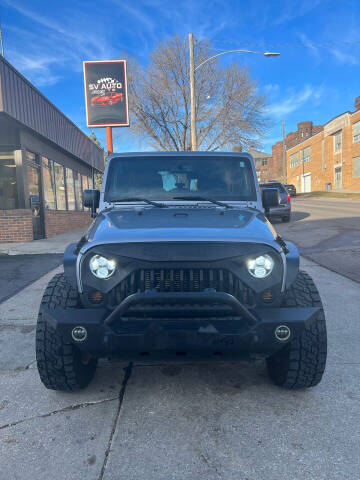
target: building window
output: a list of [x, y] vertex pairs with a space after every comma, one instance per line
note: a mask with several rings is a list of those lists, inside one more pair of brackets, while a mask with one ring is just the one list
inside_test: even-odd
[[353, 158], [353, 177], [355, 178], [359, 178], [360, 176], [360, 156]]
[[26, 160], [29, 162], [36, 163], [36, 155], [34, 153], [27, 151], [26, 152]]
[[66, 210], [66, 196], [64, 178], [64, 167], [54, 162], [54, 166], [55, 184], [56, 195], [57, 209], [60, 210]]
[[261, 165], [261, 159], [255, 159], [255, 165], [256, 167], [260, 167]]
[[334, 152], [340, 152], [342, 148], [342, 131], [341, 131], [334, 133]]
[[267, 166], [268, 164], [268, 160], [266, 159], [262, 159], [262, 166]]
[[66, 174], [66, 190], [67, 194], [68, 210], [72, 211], [76, 209], [75, 196], [74, 177], [73, 172], [70, 168], [65, 168]]
[[43, 176], [44, 196], [44, 205], [45, 209], [56, 210], [56, 198], [55, 177], [54, 166], [53, 162], [46, 158], [47, 157], [42, 157]]
[[297, 166], [298, 166], [299, 162], [298, 161], [298, 152], [295, 153], [291, 155], [290, 156], [290, 167], [293, 168]]
[[353, 142], [360, 142], [360, 121], [354, 124], [353, 125]]
[[310, 162], [311, 159], [310, 148], [311, 147], [307, 147], [301, 150], [301, 157], [302, 163], [305, 163]]
[[83, 208], [82, 196], [81, 183], [81, 175], [76, 172], [74, 172], [75, 194], [76, 206], [77, 211], [78, 210], [82, 210]]
[[88, 189], [88, 177], [86, 175], [82, 175], [82, 189], [83, 191], [87, 189]]
[[0, 209], [14, 209], [18, 208], [18, 197], [16, 177], [16, 167], [13, 152], [0, 152]]

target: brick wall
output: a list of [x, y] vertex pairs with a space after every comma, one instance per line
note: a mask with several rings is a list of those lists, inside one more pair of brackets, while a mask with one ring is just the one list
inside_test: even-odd
[[[321, 125], [313, 125], [313, 121], [305, 121], [297, 123], [297, 130], [294, 132], [289, 132], [286, 136], [285, 142], [287, 150], [293, 148], [305, 139], [310, 138], [315, 135], [322, 131], [324, 127]], [[283, 142], [279, 141], [274, 145], [272, 147], [272, 167], [269, 171], [269, 177], [274, 180], [284, 181], [283, 174]], [[292, 183], [288, 178], [286, 183]]]
[[92, 222], [92, 219], [89, 212], [85, 212], [65, 211], [45, 210], [45, 231], [46, 237], [50, 237], [70, 231], [86, 227]]
[[33, 240], [33, 236], [32, 213], [30, 209], [19, 209], [15, 210], [0, 210], [0, 242], [25, 242]]
[[272, 147], [272, 168], [268, 175], [270, 176], [269, 180], [278, 180], [282, 179], [283, 175], [282, 161], [283, 155], [283, 145], [281, 140], [274, 145]]
[[[301, 192], [301, 174], [311, 173], [311, 191], [322, 191], [326, 190], [326, 185], [330, 183], [333, 191], [335, 188], [335, 168], [341, 167], [342, 171], [342, 190], [356, 191], [360, 191], [360, 177], [353, 177], [353, 164], [354, 158], [360, 156], [360, 142], [353, 142], [353, 124], [360, 121], [360, 110], [349, 115], [345, 114], [339, 117], [339, 122], [344, 116], [344, 122], [341, 129], [342, 133], [342, 149], [338, 152], [334, 151], [334, 132], [330, 130], [329, 135], [324, 131], [304, 141], [287, 151], [287, 182], [295, 185], [297, 189]], [[304, 164], [301, 163], [301, 149], [310, 146], [311, 156], [311, 161]], [[299, 165], [295, 167], [290, 167], [290, 155], [298, 151], [298, 157]]]

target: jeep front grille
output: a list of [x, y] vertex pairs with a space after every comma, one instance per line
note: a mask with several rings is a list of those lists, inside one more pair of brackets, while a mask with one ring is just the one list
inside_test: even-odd
[[253, 293], [248, 286], [229, 271], [222, 269], [182, 269], [141, 269], [133, 272], [114, 288], [115, 303], [119, 303], [125, 298], [131, 294], [139, 292], [145, 292], [149, 290], [155, 290], [159, 292], [201, 292], [207, 289], [215, 289], [216, 291], [229, 293], [235, 296], [241, 302], [249, 306], [253, 306], [255, 302]]

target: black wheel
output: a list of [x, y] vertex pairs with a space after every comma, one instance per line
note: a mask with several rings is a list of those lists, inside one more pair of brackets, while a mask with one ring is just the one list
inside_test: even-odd
[[293, 284], [290, 289], [286, 291], [283, 303], [284, 307], [319, 307], [321, 308], [316, 317], [309, 326], [303, 332], [301, 337], [290, 342], [282, 349], [267, 359], [267, 366], [269, 375], [273, 382], [280, 386], [291, 389], [296, 389], [310, 387], [317, 385], [320, 381], [323, 375], [325, 368], [327, 352], [327, 338], [325, 316], [320, 296], [316, 287], [312, 279], [306, 272], [300, 271], [296, 280]]
[[[89, 384], [95, 373], [97, 364], [97, 360], [83, 353], [69, 342], [64, 341], [61, 335], [51, 326], [43, 320], [41, 313], [39, 313], [36, 334], [36, 353], [37, 365], [41, 381], [48, 389], [69, 391], [84, 388]], [[79, 308], [79, 297], [78, 293], [68, 282], [63, 274], [59, 274], [54, 276], [48, 285], [42, 298], [41, 305], [45, 306], [50, 309], [62, 308], [60, 309]]]
[[288, 216], [286, 216], [282, 217], [282, 222], [286, 223], [290, 222], [290, 218], [291, 218], [289, 214]]

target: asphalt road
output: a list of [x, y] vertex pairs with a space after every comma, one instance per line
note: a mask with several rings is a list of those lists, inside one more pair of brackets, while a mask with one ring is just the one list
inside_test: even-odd
[[46, 390], [40, 383], [35, 365], [34, 340], [36, 316], [42, 292], [54, 272], [49, 273], [0, 305], [0, 477], [18, 480], [48, 480], [86, 479], [91, 480], [193, 480], [199, 478], [229, 480], [353, 480], [359, 478], [360, 464], [359, 448], [360, 440], [360, 338], [359, 321], [360, 301], [359, 284], [306, 260], [301, 264], [314, 278], [319, 287], [327, 315], [329, 342], [329, 353], [327, 367], [323, 380], [317, 387], [303, 391], [286, 391], [272, 385], [267, 377], [264, 364], [175, 364], [145, 365], [102, 362], [93, 383], [84, 392], [64, 393]]
[[13, 255], [0, 255], [0, 303], [20, 291], [25, 287], [33, 282], [62, 263], [62, 254], [45, 254]]
[[356, 281], [360, 282], [360, 200], [355, 200], [315, 197], [303, 198], [297, 197], [292, 199], [292, 218], [289, 224], [274, 222], [275, 229], [285, 238], [292, 241], [298, 245], [301, 254], [332, 270]]

